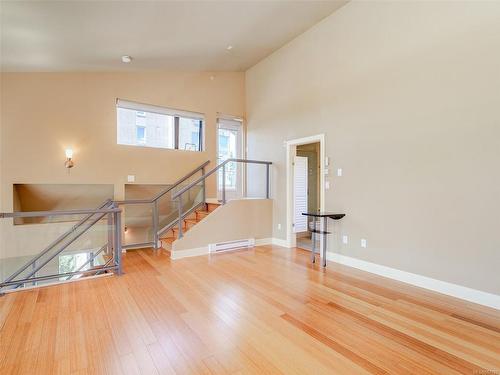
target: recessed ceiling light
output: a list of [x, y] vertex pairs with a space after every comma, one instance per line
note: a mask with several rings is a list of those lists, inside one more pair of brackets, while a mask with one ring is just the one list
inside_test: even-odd
[[226, 49], [229, 51], [230, 51], [234, 48], [233, 47], [232, 45], [228, 45]]
[[132, 57], [127, 55], [125, 55], [121, 57], [122, 62], [125, 63], [130, 63], [132, 61]]

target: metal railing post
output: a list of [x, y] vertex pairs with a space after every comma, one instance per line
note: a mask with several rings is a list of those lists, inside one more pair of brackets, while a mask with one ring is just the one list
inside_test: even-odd
[[[32, 266], [32, 270], [35, 271], [36, 269], [36, 261], [34, 261]], [[35, 281], [31, 284], [34, 286], [38, 285], [37, 284], [37, 282]], [[33, 276], [36, 278], [37, 276], [36, 271]]]
[[160, 248], [159, 243], [158, 233], [159, 219], [158, 200], [155, 200], [153, 204], [153, 233], [154, 249], [156, 249]]
[[266, 199], [269, 199], [270, 195], [270, 168], [269, 164], [266, 164]]
[[114, 252], [115, 264], [117, 270], [117, 274], [120, 275], [122, 274], [122, 260], [121, 237], [121, 212], [115, 212], [114, 214], [115, 236]]
[[[203, 202], [206, 203], [206, 179], [203, 179], [202, 183], [203, 187], [202, 186], [203, 190], [203, 194], [202, 196], [203, 198]], [[202, 176], [206, 175], [205, 174], [205, 167], [203, 167], [202, 170]]]
[[226, 169], [226, 164], [223, 164], [222, 169], [222, 204], [224, 205], [226, 202], [226, 194], [225, 187]]
[[108, 255], [112, 255], [113, 253], [113, 246], [114, 248], [113, 242], [114, 244], [113, 237], [113, 214], [108, 214], [107, 223], [108, 221], [108, 241], [106, 253]]
[[183, 212], [182, 203], [182, 196], [181, 194], [178, 198], [178, 204], [179, 202], [178, 209], [179, 216], [178, 221], [178, 239], [182, 238], [183, 237], [182, 226], [182, 210]]

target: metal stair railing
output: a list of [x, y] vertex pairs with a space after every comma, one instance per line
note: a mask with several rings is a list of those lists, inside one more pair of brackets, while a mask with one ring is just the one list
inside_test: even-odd
[[[160, 192], [151, 199], [136, 199], [115, 201], [114, 203], [120, 206], [146, 204], [152, 204], [152, 224], [153, 240], [144, 242], [125, 244], [121, 247], [124, 249], [153, 246], [157, 250], [160, 246], [160, 235], [172, 227], [177, 221], [176, 219], [174, 223], [167, 223], [167, 225], [160, 228], [159, 217], [160, 219], [159, 206], [159, 202], [167, 193], [171, 192], [197, 173], [201, 171], [203, 177], [205, 173], [205, 168], [211, 162], [208, 160], [206, 161], [178, 180], [173, 184]], [[204, 182], [202, 186], [203, 202], [205, 202], [206, 194], [206, 187]], [[196, 206], [199, 207], [201, 203]], [[173, 209], [172, 214], [175, 212]]]
[[[79, 227], [88, 221], [94, 214], [93, 213], [87, 215], [83, 218], [76, 224], [51, 243], [34, 258], [21, 267], [8, 278], [4, 281], [6, 282], [11, 281], [29, 267], [31, 266], [44, 255], [54, 248], [57, 244], [66, 238], [71, 234], [76, 231]], [[9, 213], [0, 213], [0, 218], [13, 217], [35, 217], [52, 216], [46, 214], [51, 211], [46, 212], [42, 212], [38, 211], [34, 216], [32, 212], [22, 212], [7, 214]], [[97, 207], [98, 210], [103, 209], [113, 203], [109, 198], [101, 204], [101, 205]]]
[[[112, 254], [113, 265], [108, 265], [104, 268], [99, 268], [99, 271], [113, 270], [120, 275], [122, 271], [121, 258], [121, 211], [111, 200], [107, 200], [96, 209], [73, 210], [61, 211], [44, 211], [0, 213], [0, 218], [52, 217], [54, 216], [87, 215], [51, 243], [37, 255], [18, 269], [5, 280], [0, 282], [0, 294], [2, 289], [8, 286], [13, 286], [17, 288], [28, 283], [59, 278], [66, 276], [72, 276], [88, 272], [84, 270], [79, 269], [73, 272], [48, 275], [37, 277], [36, 274], [40, 271], [52, 260], [59, 255], [84, 234], [88, 232], [92, 227], [107, 215], [108, 217], [108, 231], [107, 242], [100, 250], [107, 249], [108, 253]], [[15, 279], [30, 267], [32, 268], [27, 277]], [[55, 249], [57, 250], [46, 259], [40, 262], [42, 257], [48, 254]], [[74, 237], [68, 239], [73, 233]]]
[[201, 183], [205, 186], [205, 182], [207, 178], [221, 169], [222, 169], [222, 199], [221, 203], [224, 205], [227, 201], [226, 196], [226, 165], [232, 162], [245, 164], [259, 164], [267, 166], [266, 167], [265, 179], [266, 177], [265, 187], [266, 189], [265, 198], [269, 200], [270, 194], [270, 166], [273, 162], [265, 161], [234, 158], [229, 158], [222, 162], [211, 170], [189, 184], [172, 195], [172, 200], [177, 199], [178, 203], [178, 216], [177, 220], [178, 230], [178, 238], [182, 238], [183, 234], [182, 227], [182, 223], [184, 219], [189, 213], [183, 212], [182, 198], [185, 193], [190, 191], [194, 187]]
[[[83, 264], [75, 271], [82, 271], [88, 264], [93, 265], [94, 262], [97, 257], [107, 248], [107, 244], [105, 244], [96, 252], [95, 253], [91, 253], [91, 257]], [[73, 276], [69, 276], [66, 280], [70, 280], [74, 275]], [[92, 272], [92, 270], [86, 270], [86, 272]], [[110, 259], [105, 263], [107, 263], [112, 259]], [[106, 264], [103, 266], [105, 267], [108, 265]]]

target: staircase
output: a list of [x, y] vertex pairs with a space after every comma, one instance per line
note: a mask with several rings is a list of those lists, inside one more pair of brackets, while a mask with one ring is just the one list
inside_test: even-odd
[[[270, 189], [270, 168], [271, 162], [241, 159], [227, 159], [208, 172], [204, 172], [209, 160], [203, 163], [169, 187], [149, 199], [141, 199], [118, 201], [107, 200], [95, 209], [0, 213], [0, 219], [66, 217], [71, 224], [51, 223], [57, 227], [44, 227], [43, 232], [46, 238], [38, 253], [0, 260], [0, 294], [29, 287], [61, 282], [108, 273], [122, 274], [121, 256], [122, 249], [145, 248], [162, 248], [173, 251], [172, 246], [180, 247], [184, 233], [197, 226], [196, 231], [202, 231], [209, 227], [209, 219], [203, 226], [199, 225], [221, 205], [226, 204], [226, 181], [238, 180], [233, 163], [240, 165], [240, 174], [248, 164], [264, 166], [265, 179], [259, 182], [265, 189], [264, 195], [268, 200]], [[220, 171], [221, 191], [221, 204], [206, 203], [206, 178]], [[8, 245], [15, 243], [20, 250], [24, 239], [22, 232], [17, 231], [17, 236], [13, 237]], [[127, 242], [127, 231], [130, 227], [140, 234]], [[235, 218], [231, 215], [229, 222], [236, 220], [240, 223], [246, 223], [245, 217]], [[122, 208], [130, 207], [124, 216], [125, 222], [122, 221]], [[208, 241], [214, 233], [201, 236]], [[246, 186], [241, 186], [235, 191], [246, 191]], [[254, 176], [245, 180], [259, 181]], [[218, 230], [222, 235], [226, 236], [224, 230]], [[192, 231], [188, 237], [194, 237]]]
[[[196, 210], [185, 218], [183, 222], [182, 230], [184, 233], [188, 231], [201, 221], [220, 206], [220, 203], [206, 203], [204, 207]], [[161, 243], [161, 247], [166, 250], [171, 250], [172, 243], [178, 238], [178, 234], [179, 230], [178, 225], [168, 230], [160, 239]]]

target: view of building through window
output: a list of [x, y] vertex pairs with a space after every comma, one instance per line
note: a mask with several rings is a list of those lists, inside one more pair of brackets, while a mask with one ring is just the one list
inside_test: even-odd
[[117, 107], [118, 127], [118, 144], [129, 145], [137, 145], [162, 148], [174, 148], [174, 117], [167, 115], [149, 112], [138, 111], [131, 109]]
[[201, 137], [201, 133], [202, 121], [197, 119], [179, 118], [179, 149], [186, 150], [197, 151], [201, 149], [200, 143]]
[[202, 118], [188, 117], [160, 112], [167, 112], [170, 110], [158, 107], [156, 112], [155, 107], [145, 105], [141, 111], [140, 104], [132, 103], [132, 106], [127, 101], [127, 105], [121, 106], [118, 102], [117, 109], [117, 143], [123, 145], [127, 145], [160, 148], [175, 149], [193, 151], [202, 151], [203, 145], [202, 139], [203, 125], [204, 122]]

